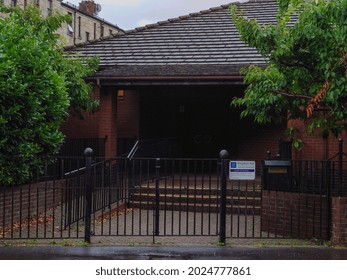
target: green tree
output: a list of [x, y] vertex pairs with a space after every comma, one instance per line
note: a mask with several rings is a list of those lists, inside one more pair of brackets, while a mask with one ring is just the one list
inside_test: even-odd
[[98, 104], [90, 98], [91, 86], [85, 82], [84, 78], [95, 71], [98, 65], [97, 59], [84, 60], [78, 57], [69, 57], [64, 53], [60, 36], [56, 34], [59, 27], [71, 18], [66, 15], [56, 15], [44, 18], [37, 8], [29, 7], [24, 10], [17, 8], [7, 8], [0, 5], [0, 11], [4, 16], [0, 21], [0, 159], [0, 185], [12, 185], [22, 183], [30, 179], [36, 169], [42, 165], [43, 158], [55, 155], [58, 151], [65, 137], [60, 131], [60, 125], [67, 118], [69, 109], [76, 112], [95, 109]]
[[[330, 134], [337, 136], [345, 126], [347, 112], [347, 0], [278, 0], [277, 24], [268, 24], [262, 25], [253, 19], [247, 19], [241, 11], [237, 10], [236, 5], [231, 7], [232, 18], [241, 37], [248, 45], [257, 49], [267, 62], [266, 66], [259, 66], [253, 65], [241, 72], [245, 75], [244, 81], [248, 86], [243, 96], [232, 101], [234, 106], [243, 108], [242, 117], [250, 116], [258, 123], [283, 122], [289, 119], [299, 119], [305, 121], [308, 133], [316, 133], [326, 138]], [[295, 127], [288, 127], [288, 134], [295, 138]], [[300, 140], [294, 142], [296, 147], [300, 147]]]

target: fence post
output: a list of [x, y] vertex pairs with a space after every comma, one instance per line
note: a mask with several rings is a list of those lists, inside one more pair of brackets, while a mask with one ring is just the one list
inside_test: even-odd
[[156, 164], [155, 169], [156, 167], [156, 171], [155, 196], [155, 227], [154, 234], [155, 236], [159, 236], [159, 218], [160, 214], [159, 210], [160, 196], [159, 184], [160, 180], [160, 158], [157, 158], [156, 160]]
[[127, 176], [128, 176], [127, 180], [127, 184], [125, 192], [123, 195], [123, 196], [125, 200], [126, 207], [131, 207], [131, 196], [132, 188], [135, 186], [134, 181], [135, 180], [134, 176], [134, 163], [133, 159], [126, 158], [126, 162], [128, 165]]
[[338, 163], [338, 168], [339, 186], [339, 192], [338, 190], [339, 195], [341, 195], [343, 187], [343, 139], [341, 138], [339, 138], [339, 146]]
[[335, 169], [333, 168], [331, 168], [331, 163], [332, 164], [329, 159], [326, 163], [326, 176], [325, 180], [326, 188], [326, 193], [327, 213], [327, 221], [326, 234], [326, 238], [327, 240], [331, 240], [332, 234], [332, 196], [331, 181], [332, 171], [330, 171]]
[[226, 180], [226, 176], [227, 160], [229, 156], [229, 155], [228, 151], [224, 150], [222, 150], [219, 155], [220, 159], [220, 164], [221, 168], [220, 175], [220, 184], [221, 182], [220, 191], [220, 220], [219, 239], [219, 243], [221, 244], [225, 244], [226, 238], [226, 201], [227, 191], [226, 189], [227, 185]]
[[85, 219], [84, 217], [85, 228], [84, 241], [90, 243], [91, 231], [91, 227], [92, 197], [92, 187], [91, 175], [93, 150], [91, 148], [87, 148], [84, 150], [85, 162], [86, 169], [85, 176], [85, 192], [86, 190], [85, 199]]

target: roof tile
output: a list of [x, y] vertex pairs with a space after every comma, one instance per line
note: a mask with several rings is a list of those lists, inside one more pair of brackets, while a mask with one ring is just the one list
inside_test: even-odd
[[[238, 75], [240, 68], [246, 65], [257, 63], [263, 64], [267, 62], [254, 50], [241, 41], [235, 27], [232, 22], [229, 10], [230, 3], [221, 6], [179, 17], [137, 28], [134, 30], [126, 31], [124, 35], [117, 35], [102, 41], [88, 43], [71, 50], [73, 52], [79, 52], [87, 56], [100, 55], [100, 65], [102, 69], [95, 75], [99, 77], [134, 77], [149, 76], [163, 77], [172, 75], [199, 76], [204, 75], [215, 76], [223, 76]], [[276, 22], [277, 0], [250, 1], [241, 3], [233, 3], [246, 12], [247, 17], [255, 18], [260, 22]]]

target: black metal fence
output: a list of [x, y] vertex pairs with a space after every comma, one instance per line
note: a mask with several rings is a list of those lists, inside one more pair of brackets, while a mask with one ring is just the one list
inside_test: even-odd
[[249, 181], [228, 181], [228, 163], [219, 159], [196, 159], [122, 158], [106, 159], [89, 157], [83, 158], [61, 158], [45, 168], [45, 174], [41, 174], [40, 178], [24, 186], [0, 189], [0, 239], [47, 239], [82, 238], [88, 241], [94, 236], [216, 236], [221, 243], [227, 238], [306, 238], [329, 239], [331, 231], [330, 196], [346, 195], [346, 180], [343, 168], [347, 163], [339, 161], [291, 161], [291, 177], [290, 188], [286, 190], [264, 190], [261, 186], [261, 178]]
[[83, 157], [83, 152], [86, 147], [89, 147], [93, 149], [94, 156], [97, 157], [104, 157], [105, 155], [105, 146], [106, 138], [80, 138], [76, 139], [70, 138], [66, 138], [68, 139], [65, 139], [59, 153], [60, 157]]

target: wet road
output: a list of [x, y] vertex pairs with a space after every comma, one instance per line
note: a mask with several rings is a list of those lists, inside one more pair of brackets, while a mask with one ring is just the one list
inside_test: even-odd
[[138, 260], [232, 260], [347, 260], [347, 249], [319, 248], [311, 248], [267, 247], [258, 248], [242, 247], [172, 247], [161, 246], [145, 247], [111, 246], [66, 247], [54, 246], [34, 246], [32, 247], [0, 247], [0, 259], [3, 260], [125, 260], [129, 259]]

